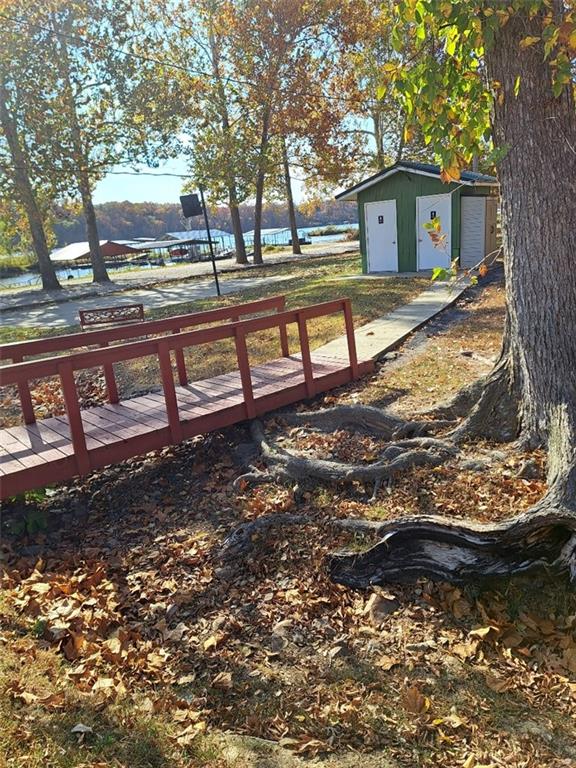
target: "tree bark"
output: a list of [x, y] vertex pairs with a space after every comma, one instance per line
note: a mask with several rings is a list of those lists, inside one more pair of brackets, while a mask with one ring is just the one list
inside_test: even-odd
[[[229, 140], [231, 140], [230, 120], [220, 65], [220, 50], [214, 30], [212, 20], [210, 20], [208, 33], [210, 48], [212, 70], [216, 84], [221, 123], [223, 135]], [[231, 160], [226, 172], [229, 178], [228, 189], [229, 207], [235, 243], [236, 262], [240, 264], [247, 264], [246, 250], [241, 223], [236, 183], [234, 177], [234, 171]]]
[[255, 194], [254, 223], [253, 263], [258, 264], [263, 264], [261, 235], [262, 223], [263, 197], [266, 170], [265, 165], [269, 139], [269, 133], [270, 111], [268, 106], [265, 106], [262, 119], [261, 136], [260, 142]]
[[0, 120], [14, 166], [13, 180], [17, 195], [23, 207], [28, 223], [32, 239], [33, 249], [38, 260], [43, 290], [54, 290], [61, 289], [49, 253], [42, 216], [27, 169], [27, 164], [24, 150], [21, 143], [16, 122], [8, 107], [9, 98], [5, 85], [0, 83]]
[[283, 135], [282, 140], [282, 152], [284, 176], [286, 189], [286, 196], [288, 208], [289, 221], [291, 233], [292, 249], [293, 254], [301, 255], [302, 251], [300, 246], [299, 237], [296, 221], [296, 215], [293, 196], [289, 163], [288, 156], [286, 139]]
[[236, 263], [240, 264], [247, 264], [248, 262], [244, 238], [242, 228], [239, 207], [234, 187], [229, 188], [229, 206], [231, 221], [235, 244]]
[[[521, 50], [519, 42], [528, 36], [541, 37], [542, 19], [538, 13], [532, 20], [520, 10], [498, 31], [494, 44], [484, 54], [489, 81], [500, 83], [494, 100], [493, 129], [495, 145], [507, 149], [498, 170], [501, 187], [507, 306], [507, 324], [504, 350], [506, 358], [500, 362], [500, 376], [489, 381], [483, 400], [489, 404], [491, 387], [497, 392], [503, 378], [507, 378], [509, 390], [517, 390], [520, 439], [528, 446], [546, 445], [549, 455], [549, 483], [570, 493], [576, 485], [576, 273], [574, 267], [576, 244], [576, 113], [571, 83], [566, 85], [558, 97], [554, 97], [551, 88], [552, 73], [541, 42]], [[562, 0], [554, 0], [554, 9], [559, 18], [562, 12]], [[476, 423], [482, 423], [481, 411], [475, 414]]]
[[73, 90], [68, 49], [65, 37], [58, 35], [58, 40], [60, 52], [59, 65], [64, 84], [64, 93], [67, 104], [72, 148], [72, 157], [74, 164], [74, 169], [81, 198], [85, 220], [94, 282], [105, 283], [110, 281], [101, 251], [96, 218], [92, 197], [92, 190], [88, 167], [89, 163], [89, 156], [85, 148]]

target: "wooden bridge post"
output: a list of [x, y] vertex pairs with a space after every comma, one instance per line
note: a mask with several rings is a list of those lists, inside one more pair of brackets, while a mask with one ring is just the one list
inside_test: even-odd
[[298, 316], [298, 327], [300, 344], [303, 366], [306, 388], [307, 396], [312, 397], [316, 394], [316, 390], [312, 366], [310, 351], [309, 340], [306, 322], [306, 319], [299, 311]]
[[[105, 380], [108, 394], [109, 403], [119, 403], [119, 396], [116, 383], [114, 369], [112, 363], [105, 363], [103, 366]], [[109, 342], [105, 341], [100, 344], [100, 348], [107, 348]]]
[[[36, 422], [34, 409], [29, 386], [29, 382], [18, 382], [18, 388], [22, 411], [25, 424], [32, 424]], [[15, 355], [12, 359], [12, 363], [19, 363], [23, 361], [23, 357], [20, 355]]]
[[[287, 327], [286, 323], [280, 324], [280, 337], [282, 356], [285, 357], [289, 357], [290, 355], [288, 338], [287, 331]], [[284, 295], [281, 298], [281, 305], [278, 310], [279, 313], [284, 312], [286, 307], [286, 301]]]
[[90, 471], [91, 467], [87, 448], [85, 435], [72, 364], [66, 361], [58, 365], [58, 368], [70, 431], [77, 466], [80, 474], [85, 474]]
[[238, 367], [241, 379], [247, 417], [251, 419], [256, 416], [249, 359], [244, 331], [236, 325], [234, 330]]
[[357, 356], [353, 318], [351, 303], [350, 299], [345, 299], [343, 302], [343, 307], [345, 320], [347, 341], [352, 378], [354, 379], [358, 378], [359, 370]]
[[[175, 350], [176, 363], [177, 367], [179, 384], [182, 386], [186, 386], [188, 384], [188, 380], [186, 367], [183, 348], [179, 348]], [[173, 330], [173, 334], [178, 334], [182, 330], [178, 328]]]
[[170, 351], [166, 341], [158, 343], [158, 355], [165, 402], [172, 442], [174, 444], [182, 441], [183, 437], [182, 429], [179, 417], [177, 398], [174, 382]]

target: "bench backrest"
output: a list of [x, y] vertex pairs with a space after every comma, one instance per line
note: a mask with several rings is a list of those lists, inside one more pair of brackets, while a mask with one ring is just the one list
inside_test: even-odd
[[138, 304], [128, 304], [111, 307], [103, 307], [83, 310], [79, 310], [79, 320], [81, 326], [84, 330], [87, 326], [106, 325], [122, 323], [144, 322], [144, 305], [140, 303]]

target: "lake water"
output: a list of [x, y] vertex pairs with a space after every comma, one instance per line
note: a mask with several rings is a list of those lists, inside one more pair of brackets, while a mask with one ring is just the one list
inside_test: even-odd
[[[309, 236], [310, 232], [324, 229], [329, 226], [344, 231], [348, 229], [357, 228], [358, 224], [325, 225], [298, 228], [299, 235], [311, 240], [313, 244], [341, 241], [341, 234], [336, 233], [331, 235]], [[0, 279], [0, 288], [22, 287], [29, 286], [38, 288], [41, 284], [40, 276], [37, 272], [24, 274]], [[61, 267], [55, 270], [60, 283], [65, 284], [69, 276], [76, 278], [91, 276], [91, 268], [87, 266]], [[110, 264], [107, 269], [112, 273], [119, 273], [134, 269], [134, 267], [128, 267], [124, 266], [116, 267]], [[154, 269], [159, 265], [155, 264], [143, 263], [138, 265], [138, 269]], [[232, 247], [234, 238], [230, 238], [230, 244], [224, 243], [224, 247]], [[165, 258], [165, 265], [176, 263]]]

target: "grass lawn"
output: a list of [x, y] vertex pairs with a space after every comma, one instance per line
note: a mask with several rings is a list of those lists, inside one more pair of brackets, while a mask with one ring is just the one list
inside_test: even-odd
[[[233, 305], [280, 294], [287, 295], [287, 309], [327, 301], [346, 296], [351, 299], [356, 327], [394, 309], [417, 295], [429, 283], [426, 278], [392, 278], [381, 281], [347, 279], [358, 273], [358, 257], [354, 255], [315, 259], [307, 263], [287, 264], [252, 270], [243, 277], [264, 277], [268, 275], [283, 275], [290, 279], [280, 284], [264, 285], [236, 294], [175, 305], [147, 312], [147, 318], [151, 319]], [[184, 350], [190, 381], [206, 378], [236, 369], [236, 355], [234, 341], [230, 340]], [[160, 387], [159, 367], [155, 357], [148, 357], [115, 365], [121, 396], [128, 397], [135, 392]], [[256, 364], [281, 356], [278, 331], [272, 330], [253, 334], [248, 339], [248, 347], [251, 363]], [[345, 333], [343, 315], [321, 317], [308, 323], [311, 348], [315, 348]], [[95, 405], [105, 397], [103, 377], [99, 370], [79, 375], [79, 391], [85, 402]], [[34, 399], [41, 405], [43, 417], [54, 413], [53, 407], [63, 408], [63, 404], [57, 395], [58, 383], [54, 382], [38, 389]], [[44, 334], [37, 329], [5, 327], [0, 329], [0, 342], [30, 339]], [[17, 403], [6, 400], [4, 404], [4, 423], [14, 423], [18, 417]], [[298, 330], [293, 323], [288, 329], [290, 347], [293, 352], [299, 352]], [[78, 326], [57, 330], [58, 334], [79, 331]]]
[[[511, 448], [480, 443], [461, 446], [464, 454], [500, 452], [481, 473], [448, 464], [433, 470], [416, 468], [380, 489], [375, 505], [362, 485], [311, 486], [296, 500], [290, 484], [270, 483], [258, 488], [233, 486], [239, 474], [238, 451], [249, 439], [245, 426], [239, 426], [109, 468], [54, 490], [51, 496], [6, 510], [3, 523], [3, 590], [0, 603], [0, 764], [12, 768], [301, 768], [568, 768], [576, 763], [576, 597], [566, 581], [548, 573], [461, 587], [425, 582], [358, 593], [331, 583], [326, 574], [325, 555], [340, 548], [365, 548], [368, 539], [334, 529], [328, 521], [335, 516], [381, 518], [424, 512], [499, 521], [526, 507], [545, 492], [541, 453], [517, 454]], [[428, 326], [419, 347], [407, 342], [398, 360], [382, 364], [372, 376], [314, 400], [314, 407], [341, 402], [391, 403], [405, 414], [427, 407], [487, 370], [498, 348], [503, 316], [503, 290], [496, 285], [487, 287], [473, 303], [462, 305], [451, 325]], [[290, 429], [271, 416], [266, 428], [282, 437], [284, 446], [339, 460], [371, 460], [380, 447], [374, 439], [339, 430], [325, 438], [302, 429]], [[224, 538], [237, 524], [282, 511], [308, 516], [309, 525], [274, 528], [256, 540], [253, 553], [223, 569], [218, 557]], [[532, 478], [520, 477], [517, 468], [529, 457], [538, 470]], [[380, 616], [369, 609], [373, 593], [387, 604]], [[329, 288], [327, 279], [305, 287], [315, 295]], [[80, 723], [91, 729], [83, 735], [71, 731]], [[359, 289], [375, 285], [336, 280]]]

